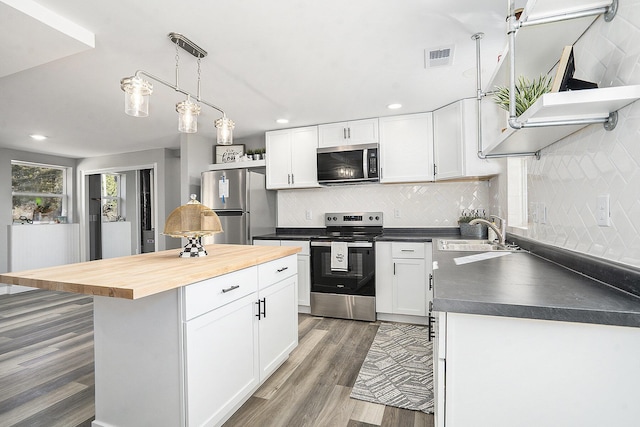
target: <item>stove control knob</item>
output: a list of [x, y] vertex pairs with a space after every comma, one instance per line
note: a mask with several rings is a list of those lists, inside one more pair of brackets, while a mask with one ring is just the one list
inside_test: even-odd
[[372, 221], [373, 220], [373, 216], [369, 216], [369, 220]]
[[330, 217], [331, 216], [327, 217], [327, 221], [331, 221], [333, 219]]
[[378, 217], [380, 216], [377, 216], [375, 218], [377, 222], [380, 218]]
[[334, 216], [333, 219], [335, 221], [337, 221], [337, 217]]

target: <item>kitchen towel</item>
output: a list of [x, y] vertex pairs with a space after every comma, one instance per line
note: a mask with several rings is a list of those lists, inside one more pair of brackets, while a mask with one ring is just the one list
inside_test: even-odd
[[331, 242], [331, 271], [340, 271], [344, 272], [348, 271], [348, 251], [347, 242], [333, 241], [335, 242]]

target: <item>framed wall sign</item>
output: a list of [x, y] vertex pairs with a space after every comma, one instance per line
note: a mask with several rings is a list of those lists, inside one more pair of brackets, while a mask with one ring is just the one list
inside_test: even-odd
[[214, 150], [215, 164], [225, 163], [229, 163], [234, 162], [238, 159], [244, 155], [244, 144], [240, 144], [236, 145], [215, 145]]

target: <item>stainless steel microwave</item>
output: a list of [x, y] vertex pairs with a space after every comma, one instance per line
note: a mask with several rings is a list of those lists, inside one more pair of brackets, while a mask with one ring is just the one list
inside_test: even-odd
[[317, 175], [318, 183], [326, 185], [335, 184], [345, 184], [363, 182], [377, 182], [379, 178], [378, 144], [364, 144], [350, 146], [317, 148]]

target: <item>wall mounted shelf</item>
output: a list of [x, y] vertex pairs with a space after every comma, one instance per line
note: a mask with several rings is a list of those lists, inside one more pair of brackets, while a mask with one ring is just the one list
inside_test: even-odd
[[230, 169], [251, 168], [265, 168], [266, 164], [266, 160], [255, 160], [232, 162], [228, 163], [212, 164], [209, 165], [208, 170], [226, 170]]
[[[575, 19], [524, 28], [516, 33], [517, 52], [516, 59], [516, 69], [518, 73], [530, 79], [549, 73], [558, 61], [565, 45], [573, 45], [598, 16], [589, 16]], [[562, 2], [560, 11], [558, 1], [548, 0], [530, 0], [527, 4], [521, 19], [526, 20], [540, 19], [550, 16], [572, 12], [589, 7], [595, 8], [609, 5], [611, 0], [587, 2], [583, 0], [567, 0]], [[499, 58], [497, 67], [483, 90], [490, 93], [497, 86], [509, 86], [509, 72], [510, 54], [508, 43]]]
[[[607, 119], [611, 113], [635, 101], [640, 99], [640, 85], [571, 91], [545, 94], [523, 114], [519, 117], [519, 121], [529, 124], [543, 121], [556, 120]], [[497, 141], [485, 149], [486, 154], [497, 154], [535, 152], [569, 135], [588, 125], [586, 124], [573, 125], [522, 128], [518, 130], [507, 127]]]

